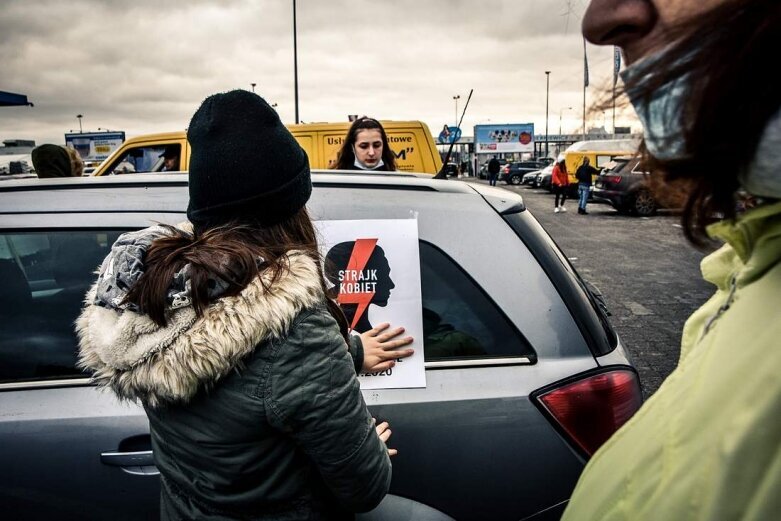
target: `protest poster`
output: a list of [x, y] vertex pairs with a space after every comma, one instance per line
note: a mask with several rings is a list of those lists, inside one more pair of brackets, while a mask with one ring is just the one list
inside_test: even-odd
[[324, 261], [324, 272], [347, 318], [352, 334], [362, 333], [386, 321], [393, 327], [404, 326], [405, 334], [414, 337], [415, 355], [399, 360], [393, 368], [375, 374], [358, 374], [362, 389], [406, 388], [425, 387], [421, 288], [417, 221], [413, 219], [365, 220], [318, 221], [316, 225], [321, 238], [321, 248]]

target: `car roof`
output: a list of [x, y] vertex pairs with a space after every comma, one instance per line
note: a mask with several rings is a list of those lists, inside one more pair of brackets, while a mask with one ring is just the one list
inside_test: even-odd
[[616, 139], [614, 140], [592, 140], [582, 141], [574, 143], [567, 148], [564, 152], [576, 152], [580, 151], [587, 152], [622, 152], [631, 153], [636, 151], [640, 141], [633, 139]]
[[[184, 174], [171, 174], [155, 173], [93, 177], [38, 179], [10, 179], [0, 182], [0, 213], [72, 212], [109, 211], [114, 210], [143, 212], [161, 210], [161, 197], [154, 197], [154, 193], [168, 189], [179, 191], [188, 185], [188, 176]], [[503, 190], [451, 180], [435, 179], [429, 174], [416, 174], [393, 172], [365, 174], [352, 171], [312, 171], [312, 181], [315, 188], [320, 187], [354, 189], [388, 189], [466, 194], [482, 197], [499, 212], [521, 211], [525, 208], [519, 195]]]

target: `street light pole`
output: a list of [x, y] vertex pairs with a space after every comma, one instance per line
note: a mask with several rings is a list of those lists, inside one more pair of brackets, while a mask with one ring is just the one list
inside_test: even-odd
[[460, 99], [460, 95], [454, 95], [453, 98], [455, 102], [455, 125], [457, 128], [458, 124], [458, 99]]
[[296, 11], [296, 0], [293, 0], [293, 26], [294, 48], [294, 93], [295, 115], [295, 123], [299, 124], [299, 109], [298, 86], [298, 77], [297, 54], [297, 34]]
[[562, 119], [563, 111], [572, 109], [572, 107], [565, 107], [560, 110], [560, 120], [559, 131], [559, 135], [562, 135]]
[[254, 83], [251, 83], [252, 92], [254, 93], [255, 91], [256, 83], [252, 82]]
[[79, 123], [80, 133], [83, 133], [82, 126], [82, 119], [83, 115], [82, 114], [78, 114], [77, 116]]
[[546, 104], [545, 135], [545, 157], [548, 158], [548, 125], [549, 103], [549, 80], [551, 71], [545, 71], [546, 77]]

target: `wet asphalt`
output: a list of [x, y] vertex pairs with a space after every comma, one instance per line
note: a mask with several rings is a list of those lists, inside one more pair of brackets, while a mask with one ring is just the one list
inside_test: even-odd
[[[652, 217], [622, 216], [609, 205], [589, 203], [586, 216], [577, 214], [577, 200], [567, 200], [567, 213], [554, 213], [553, 196], [546, 190], [512, 186], [502, 184], [498, 186], [521, 194], [528, 209], [557, 243], [583, 278], [599, 289], [611, 314], [610, 320], [637, 367], [645, 395], [652, 395], [675, 367], [679, 358], [681, 334], [685, 319], [712, 295], [715, 288], [701, 278], [699, 263], [706, 253], [695, 249], [685, 241], [677, 213], [662, 210]], [[470, 179], [469, 182], [487, 183], [487, 181]]]

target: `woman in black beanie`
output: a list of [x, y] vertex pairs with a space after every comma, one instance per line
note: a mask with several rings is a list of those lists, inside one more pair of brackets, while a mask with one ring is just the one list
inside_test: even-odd
[[412, 354], [409, 349], [377, 355], [412, 341], [399, 332], [349, 338], [344, 314], [326, 294], [315, 230], [304, 206], [312, 190], [307, 156], [263, 98], [243, 90], [207, 97], [191, 120], [187, 135], [191, 145], [189, 223], [178, 227], [160, 226], [123, 235], [111, 249], [78, 322], [81, 366], [93, 371], [95, 381], [112, 389], [122, 399], [142, 401], [149, 418], [155, 461], [161, 475], [161, 518], [166, 519], [350, 519], [354, 512], [372, 510], [387, 493], [391, 475], [388, 423], [375, 426], [362, 398], [355, 372], [384, 370], [398, 357]]
[[395, 155], [389, 146], [386, 132], [378, 120], [364, 116], [354, 121], [350, 127], [346, 137], [338, 153], [336, 163], [330, 168], [345, 170], [385, 171], [396, 171]]

